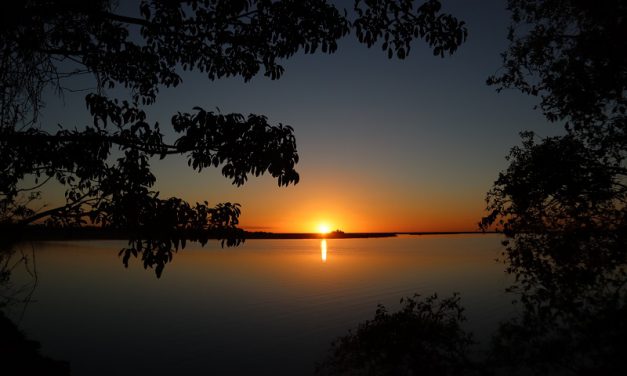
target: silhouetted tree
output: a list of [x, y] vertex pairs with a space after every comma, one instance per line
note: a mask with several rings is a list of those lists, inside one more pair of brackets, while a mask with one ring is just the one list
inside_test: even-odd
[[618, 375], [627, 372], [623, 354], [627, 351], [627, 171], [625, 164], [627, 150], [626, 94], [627, 84], [627, 40], [623, 37], [627, 31], [627, 4], [619, 0], [595, 4], [577, 0], [535, 1], [509, 0], [509, 7], [513, 14], [509, 49], [503, 54], [504, 62], [503, 73], [487, 80], [499, 88], [513, 88], [540, 98], [540, 107], [548, 121], [564, 123], [566, 132], [560, 136], [539, 138], [531, 132], [522, 132], [523, 144], [513, 148], [508, 158], [510, 166], [501, 173], [487, 196], [488, 215], [479, 224], [484, 230], [493, 225], [507, 236], [502, 259], [516, 281], [509, 289], [518, 295], [522, 309], [521, 316], [502, 324], [493, 341], [490, 366], [505, 374], [607, 374]]
[[506, 171], [500, 173], [492, 189], [488, 192], [487, 199], [489, 214], [481, 221], [481, 226], [485, 229], [494, 224], [508, 236], [513, 237], [546, 232], [599, 231], [623, 231], [627, 225], [626, 218], [627, 190], [625, 184], [626, 171], [624, 164], [624, 151], [615, 155], [604, 148], [594, 146], [585, 138], [571, 132], [565, 135], [545, 138], [540, 140], [531, 132], [522, 132], [523, 144], [513, 148], [508, 158], [510, 164]]
[[510, 47], [504, 54], [503, 74], [488, 79], [489, 84], [497, 85], [498, 89], [514, 88], [531, 95], [540, 97], [540, 107], [549, 121], [559, 121], [565, 124], [566, 135], [539, 140], [530, 132], [523, 133], [523, 147], [515, 147], [509, 156], [510, 167], [500, 175], [488, 197], [488, 209], [491, 213], [481, 222], [484, 229], [502, 219], [506, 234], [521, 233], [539, 229], [564, 230], [575, 224], [584, 227], [617, 228], [625, 225], [626, 184], [627, 170], [624, 162], [627, 149], [627, 119], [626, 115], [627, 69], [627, 39], [623, 38], [627, 30], [627, 5], [624, 1], [613, 0], [597, 4], [577, 0], [533, 1], [509, 0], [509, 8], [512, 12], [512, 25], [509, 33]]
[[317, 373], [323, 375], [452, 375], [469, 374], [474, 371], [475, 365], [470, 361], [469, 354], [470, 346], [473, 342], [471, 336], [460, 327], [465, 319], [458, 295], [439, 300], [436, 294], [423, 299], [417, 295], [412, 298], [401, 299], [403, 306], [397, 312], [389, 313], [384, 306], [378, 305], [374, 319], [361, 323], [355, 331], [339, 338], [333, 342], [328, 357], [317, 368]]
[[602, 122], [618, 114], [624, 115], [627, 103], [625, 96], [627, 57], [624, 52], [627, 46], [624, 36], [627, 29], [627, 4], [619, 0], [609, 0], [599, 4], [576, 0], [508, 0], [508, 8], [512, 13], [512, 21], [508, 35], [510, 46], [503, 54], [503, 68], [500, 75], [490, 77], [487, 82], [500, 88], [513, 88], [540, 98], [540, 108], [550, 121], [567, 120], [575, 126], [580, 125], [588, 127], [594, 122]]
[[[440, 56], [454, 52], [467, 36], [464, 23], [442, 12], [439, 0], [427, 0], [417, 6], [410, 0], [356, 1], [351, 12], [338, 8], [332, 1], [318, 0], [295, 1], [247, 0], [140, 0], [137, 14], [121, 14], [112, 0], [83, 1], [69, 0], [33, 0], [3, 5], [0, 27], [0, 79], [2, 108], [0, 114], [0, 216], [2, 222], [22, 225], [46, 219], [48, 223], [66, 226], [80, 226], [88, 220], [93, 224], [129, 230], [135, 241], [158, 238], [143, 244], [133, 243], [128, 254], [138, 254], [138, 248], [167, 250], [181, 243], [171, 234], [183, 232], [185, 236], [204, 241], [207, 231], [218, 231], [230, 245], [237, 244], [241, 235], [237, 230], [240, 209], [237, 204], [225, 203], [213, 208], [206, 202], [193, 205], [178, 198], [162, 199], [154, 189], [156, 180], [149, 163], [152, 157], [165, 158], [170, 155], [184, 155], [193, 170], [222, 166], [222, 174], [239, 186], [251, 175], [271, 174], [283, 186], [298, 183], [299, 176], [295, 169], [298, 158], [292, 127], [285, 125], [270, 125], [264, 116], [214, 113], [196, 107], [192, 113], [177, 113], [172, 118], [172, 127], [179, 137], [169, 143], [158, 124], [149, 122], [142, 106], [153, 104], [161, 87], [177, 87], [181, 82], [180, 69], [204, 72], [209, 80], [237, 76], [248, 80], [259, 73], [272, 79], [279, 79], [285, 70], [279, 62], [302, 50], [306, 54], [336, 52], [338, 40], [353, 31], [360, 42], [370, 47], [378, 44], [391, 57], [406, 58], [414, 39], [421, 38]], [[83, 74], [95, 77], [95, 89], [85, 97], [94, 122], [79, 129], [62, 127], [56, 133], [41, 125], [37, 114], [43, 105], [42, 91], [51, 86], [62, 92], [67, 78]], [[32, 201], [39, 199], [42, 185], [55, 180], [66, 188], [66, 205], [34, 211]], [[117, 87], [129, 88], [131, 100], [127, 101], [109, 98], [104, 90]], [[144, 259], [146, 266], [152, 266], [154, 260], [171, 259], [171, 252], [159, 252], [159, 256]]]

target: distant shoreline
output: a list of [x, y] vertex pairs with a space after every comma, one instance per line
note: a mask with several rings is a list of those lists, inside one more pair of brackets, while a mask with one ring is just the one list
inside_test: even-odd
[[[34, 226], [19, 229], [19, 234], [3, 231], [1, 236], [4, 238], [9, 237], [17, 237], [22, 240], [125, 240], [129, 239], [128, 233], [118, 230], [101, 229], [94, 227], [89, 227], [69, 229], [56, 229]], [[333, 232], [324, 234], [320, 233], [284, 233], [262, 232], [253, 232], [245, 231], [241, 234], [244, 239], [343, 239], [366, 238], [383, 238], [396, 237], [399, 235], [422, 236], [429, 235], [453, 235], [476, 234], [487, 234], [496, 232], [466, 231], [445, 231], [439, 232], [435, 231], [421, 232], [363, 232], [357, 233]], [[221, 236], [209, 236], [210, 239], [221, 239]]]
[[432, 232], [380, 232], [358, 233], [336, 233], [334, 232], [325, 234], [317, 233], [274, 233], [246, 232], [246, 239], [322, 239], [365, 238], [377, 238], [396, 237], [399, 235], [422, 236], [427, 235], [454, 235], [477, 234], [493, 234], [497, 232], [465, 231], [450, 231], [436, 232], [430, 231]]

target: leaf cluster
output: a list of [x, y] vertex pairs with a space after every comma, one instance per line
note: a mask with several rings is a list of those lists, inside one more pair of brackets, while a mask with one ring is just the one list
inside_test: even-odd
[[612, 230], [625, 225], [625, 206], [627, 202], [627, 189], [625, 182], [627, 171], [624, 166], [622, 156], [616, 160], [609, 149], [593, 147], [574, 134], [544, 138], [538, 142], [533, 132], [522, 132], [523, 144], [512, 149], [508, 158], [510, 164], [506, 171], [500, 173], [492, 188], [488, 193], [486, 198], [488, 214], [480, 223], [480, 227], [485, 230], [494, 225], [508, 236], [526, 233], [540, 233], [548, 231], [599, 231]]
[[354, 10], [358, 16], [353, 24], [359, 41], [370, 47], [382, 39], [381, 49], [387, 52], [389, 59], [395, 55], [400, 59], [404, 59], [410, 52], [412, 41], [417, 38], [422, 38], [432, 49], [434, 55], [444, 57], [445, 53], [453, 54], [457, 49], [467, 39], [467, 32], [464, 22], [449, 14], [441, 13], [441, 3], [436, 0], [428, 0], [414, 9], [414, 1], [410, 0], [389, 1], [381, 0], [356, 0]]
[[569, 120], [575, 127], [588, 126], [594, 122], [602, 122], [614, 116], [624, 117], [627, 106], [625, 95], [627, 87], [627, 57], [624, 52], [627, 48], [627, 41], [624, 37], [627, 32], [627, 6], [623, 0], [607, 0], [601, 4], [575, 0], [508, 0], [508, 8], [513, 14], [508, 36], [511, 45], [503, 55], [503, 71], [488, 79], [488, 83], [497, 86], [498, 90], [505, 88], [514, 88], [528, 94], [540, 97], [540, 108], [550, 121]]

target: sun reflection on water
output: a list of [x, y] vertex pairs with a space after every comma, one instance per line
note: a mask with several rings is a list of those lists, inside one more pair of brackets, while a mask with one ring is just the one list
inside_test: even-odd
[[327, 243], [326, 239], [322, 239], [321, 242], [320, 246], [321, 250], [321, 259], [323, 263], [326, 263], [327, 259]]

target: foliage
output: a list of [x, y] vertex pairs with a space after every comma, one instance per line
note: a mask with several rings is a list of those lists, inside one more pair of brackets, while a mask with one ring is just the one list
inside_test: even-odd
[[625, 229], [604, 231], [550, 232], [539, 234], [518, 234], [503, 255], [509, 272], [515, 276], [515, 283], [509, 288], [509, 292], [515, 293], [521, 306], [521, 313], [518, 317], [502, 323], [492, 342], [489, 365], [504, 374], [523, 375], [599, 374], [616, 375], [624, 374], [627, 370], [623, 355], [627, 350], [627, 239]]
[[382, 304], [378, 306], [374, 319], [361, 323], [355, 332], [339, 338], [333, 342], [329, 356], [318, 368], [318, 373], [328, 375], [449, 375], [468, 374], [473, 366], [468, 357], [469, 346], [473, 343], [471, 337], [461, 328], [461, 324], [465, 319], [458, 295], [439, 300], [436, 294], [422, 299], [418, 295], [400, 301], [403, 305], [399, 311], [390, 314]]
[[[290, 1], [252, 0], [189, 0], [185, 1], [141, 0], [139, 6], [140, 17], [118, 14], [110, 0], [83, 2], [68, 0], [52, 2], [42, 0], [21, 3], [11, 12], [4, 12], [2, 32], [3, 56], [2, 62], [3, 102], [2, 125], [13, 124], [41, 106], [41, 87], [50, 83], [60, 86], [65, 75], [88, 73], [96, 75], [99, 89], [123, 86], [132, 90], [135, 99], [143, 103], [153, 103], [160, 87], [178, 86], [182, 80], [176, 68], [205, 72], [210, 80], [239, 75], [247, 81], [260, 72], [273, 79], [279, 78], [285, 70], [279, 61], [289, 58], [299, 51], [309, 54], [317, 52], [331, 53], [337, 50], [337, 41], [355, 29], [360, 42], [373, 46], [383, 37], [382, 49], [390, 51], [402, 59], [409, 53], [411, 42], [417, 38], [424, 38], [436, 54], [453, 53], [466, 37], [465, 24], [447, 14], [441, 13], [439, 0], [428, 0], [419, 6], [408, 0], [355, 1], [356, 18], [348, 17], [348, 12], [325, 0]], [[75, 63], [76, 70], [65, 73], [59, 69], [58, 60]]]
[[[144, 266], [162, 265], [178, 247], [184, 235], [205, 242], [210, 231], [224, 237], [227, 245], [235, 245], [242, 239], [237, 227], [240, 210], [237, 204], [226, 203], [210, 209], [207, 202], [194, 205], [177, 198], [160, 198], [155, 188], [156, 178], [151, 171], [150, 160], [175, 155], [186, 156], [189, 166], [196, 171], [221, 166], [223, 175], [239, 186], [251, 175], [258, 176], [267, 172], [282, 186], [298, 183], [296, 144], [292, 127], [283, 124], [271, 125], [263, 115], [220, 114], [196, 107], [192, 112], [179, 112], [172, 117], [170, 125], [179, 138], [169, 141], [158, 123], [149, 122], [143, 107], [154, 103], [161, 88], [178, 86], [182, 81], [181, 70], [194, 70], [205, 73], [210, 81], [231, 76], [248, 80], [259, 74], [277, 80], [285, 72], [281, 62], [297, 53], [336, 52], [339, 40], [354, 30], [359, 41], [370, 47], [377, 44], [391, 57], [406, 58], [413, 40], [423, 38], [437, 56], [454, 52], [466, 37], [465, 24], [442, 12], [439, 0], [427, 0], [419, 6], [408, 0], [355, 1], [352, 13], [326, 0], [185, 0], [140, 0], [137, 14], [121, 14], [114, 1], [35, 0], [11, 5], [11, 11], [2, 11], [0, 31], [0, 83], [2, 108], [0, 114], [0, 217], [1, 223], [22, 225], [46, 219], [50, 225], [80, 226], [88, 222], [105, 227], [126, 228], [133, 234], [129, 250], [123, 250], [124, 260], [150, 248], [153, 252], [144, 255]], [[84, 97], [94, 123], [75, 129], [62, 126], [55, 133], [38, 118], [44, 89], [54, 87], [62, 94], [69, 82], [82, 74], [95, 78], [95, 88]], [[53, 182], [66, 186], [66, 205], [38, 211], [33, 205], [43, 186]], [[108, 97], [106, 90], [125, 87], [130, 93], [130, 101], [121, 101]]]
[[627, 41], [624, 37], [627, 26], [627, 4], [619, 0], [604, 1], [602, 5], [578, 0], [508, 0], [508, 8], [513, 14], [508, 36], [511, 45], [503, 55], [503, 73], [489, 78], [488, 83], [497, 85], [499, 89], [514, 88], [524, 93], [541, 97], [540, 107], [549, 120], [569, 120], [576, 126], [585, 126], [596, 121], [603, 121], [617, 113], [624, 115], [626, 109], [625, 88], [627, 84], [626, 58]]
[[533, 132], [522, 132], [523, 144], [512, 149], [508, 158], [510, 164], [506, 171], [500, 173], [498, 178], [486, 198], [489, 215], [482, 219], [481, 226], [484, 230], [494, 224], [510, 237], [525, 233], [542, 233], [548, 231], [600, 231], [615, 230], [626, 227], [627, 188], [624, 183], [627, 172], [623, 164], [623, 158], [612, 158], [606, 150], [595, 148], [575, 134], [545, 138], [537, 142]]
[[416, 13], [412, 13], [414, 1], [410, 0], [391, 1], [373, 0], [356, 0], [354, 8], [358, 16], [353, 23], [359, 41], [371, 47], [382, 37], [384, 41], [381, 45], [381, 49], [387, 52], [389, 59], [395, 55], [402, 60], [409, 54], [412, 40], [419, 37], [425, 40], [432, 49], [434, 55], [444, 56], [446, 52], [453, 53], [465, 41], [467, 34], [463, 21], [458, 21], [454, 16], [440, 13], [441, 5], [439, 1], [427, 1], [417, 8]]
[[627, 149], [627, 119], [625, 115], [627, 84], [627, 58], [623, 52], [627, 46], [625, 38], [627, 7], [622, 1], [607, 1], [600, 5], [572, 0], [534, 1], [509, 0], [512, 17], [509, 38], [511, 43], [504, 55], [503, 74], [489, 78], [488, 83], [497, 85], [498, 89], [515, 88], [525, 93], [540, 97], [540, 107], [549, 121], [565, 121], [566, 135], [543, 139], [536, 144], [533, 134], [524, 131], [522, 147], [514, 147], [509, 155], [510, 167], [501, 174], [487, 197], [489, 214], [481, 223], [483, 229], [498, 223], [510, 235], [545, 228], [549, 230], [574, 230], [573, 223], [586, 228], [597, 227], [612, 227], [626, 218], [625, 211], [627, 169], [624, 163]]
[[520, 316], [501, 325], [493, 340], [489, 365], [503, 374], [624, 374], [627, 370], [623, 355], [627, 350], [627, 198], [626, 177], [627, 125], [625, 113], [627, 80], [626, 38], [627, 5], [620, 1], [609, 1], [598, 4], [573, 0], [509, 0], [509, 8], [512, 12], [509, 49], [503, 54], [503, 73], [487, 80], [501, 88], [513, 88], [540, 98], [540, 107], [548, 121], [565, 123], [564, 135], [539, 139], [531, 132], [522, 132], [522, 145], [513, 148], [508, 158], [510, 167], [501, 173], [486, 198], [488, 214], [479, 224], [484, 230], [493, 225], [507, 235], [502, 260], [516, 280], [509, 290], [517, 294], [522, 310]]

